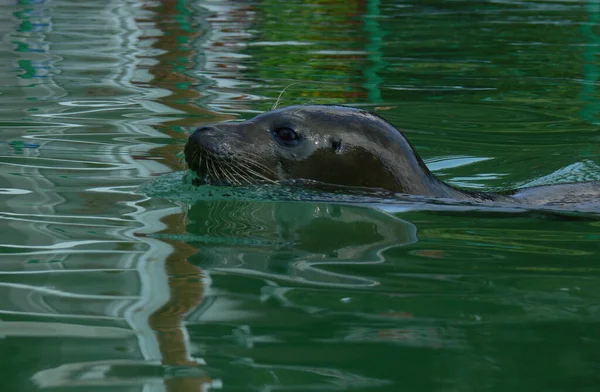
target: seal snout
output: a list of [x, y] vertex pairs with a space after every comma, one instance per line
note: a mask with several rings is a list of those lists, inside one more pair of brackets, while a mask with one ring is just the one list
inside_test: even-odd
[[193, 143], [199, 146], [203, 146], [211, 141], [217, 139], [219, 131], [216, 127], [210, 126], [204, 126], [195, 130], [189, 137], [188, 143]]
[[204, 126], [199, 128], [190, 135], [187, 144], [191, 150], [197, 149], [202, 153], [206, 153], [220, 157], [225, 157], [231, 155], [231, 149], [229, 145], [223, 142], [223, 131], [213, 126]]

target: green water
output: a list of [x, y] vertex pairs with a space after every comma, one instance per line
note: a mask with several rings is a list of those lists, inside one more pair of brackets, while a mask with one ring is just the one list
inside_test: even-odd
[[480, 190], [508, 189], [525, 185], [600, 178], [599, 95], [600, 4], [593, 1], [279, 1], [5, 0], [0, 2], [0, 309], [0, 391], [8, 391], [324, 391], [600, 391], [600, 221], [597, 213], [559, 214], [512, 209], [369, 200], [277, 198], [277, 192], [194, 188], [185, 183], [181, 152], [189, 131], [206, 122], [248, 117], [273, 107], [282, 90], [280, 106], [313, 102], [354, 105], [378, 112], [404, 131], [437, 176], [455, 185]]

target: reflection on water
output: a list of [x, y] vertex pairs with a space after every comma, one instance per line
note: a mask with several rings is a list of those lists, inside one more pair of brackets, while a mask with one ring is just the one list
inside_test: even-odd
[[27, 3], [3, 7], [1, 27], [6, 38], [0, 46], [5, 58], [12, 59], [0, 70], [3, 81], [1, 126], [4, 142], [0, 147], [0, 165], [2, 218], [0, 289], [4, 295], [0, 307], [3, 344], [12, 354], [3, 361], [3, 383], [6, 390], [29, 390], [34, 387], [95, 384], [106, 378], [106, 385], [120, 385], [145, 383], [131, 372], [128, 377], [108, 377], [111, 368], [145, 366], [160, 363], [161, 353], [147, 318], [169, 298], [163, 260], [174, 250], [167, 243], [138, 235], [142, 229], [156, 227], [161, 218], [180, 211], [175, 205], [151, 200], [135, 192], [136, 186], [152, 175], [172, 170], [149, 151], [168, 140], [151, 125], [175, 111], [165, 106], [145, 103], [161, 93], [135, 87], [135, 76], [143, 77], [136, 58], [144, 58], [144, 49], [131, 47], [145, 34], [139, 29], [131, 30], [131, 23], [140, 9], [134, 3], [106, 2], [86, 7], [70, 2]]
[[415, 230], [412, 225], [380, 211], [357, 207], [316, 203], [228, 202], [196, 202], [187, 213], [188, 221], [186, 241], [203, 250], [192, 261], [216, 272], [248, 274], [266, 279], [272, 279], [316, 285], [320, 287], [338, 286], [352, 288], [375, 286], [379, 284], [375, 279], [343, 272], [345, 268], [351, 269], [371, 264], [380, 264], [385, 262], [382, 252], [389, 248], [406, 244], [416, 241]]
[[481, 189], [598, 178], [596, 32], [600, 7], [590, 2], [344, 1], [100, 1], [0, 1], [0, 81], [0, 333], [2, 390], [193, 391], [215, 389], [248, 391], [287, 390], [592, 390], [597, 387], [598, 347], [598, 222], [594, 215], [551, 213], [406, 200], [339, 199], [340, 195], [299, 201], [285, 193], [251, 195], [249, 190], [194, 188], [183, 182], [181, 152], [187, 131], [203, 123], [250, 116], [273, 106], [300, 103], [346, 103], [373, 109], [404, 129], [436, 174], [455, 184]]

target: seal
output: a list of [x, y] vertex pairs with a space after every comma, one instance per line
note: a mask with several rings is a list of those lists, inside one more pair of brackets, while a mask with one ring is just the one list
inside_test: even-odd
[[428, 169], [406, 137], [395, 127], [378, 115], [361, 109], [332, 105], [300, 105], [269, 111], [243, 122], [227, 122], [202, 126], [190, 135], [184, 150], [186, 163], [198, 176], [196, 184], [228, 185], [232, 186], [262, 183], [279, 183], [324, 184], [347, 187], [376, 188], [397, 193], [474, 201], [501, 201], [537, 204], [570, 203], [584, 200], [597, 200], [600, 196], [600, 182], [589, 182], [540, 186], [502, 193], [473, 192], [453, 187], [436, 178]]

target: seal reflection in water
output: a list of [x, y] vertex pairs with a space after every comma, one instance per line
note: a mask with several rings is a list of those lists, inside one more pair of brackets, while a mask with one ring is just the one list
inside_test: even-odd
[[197, 184], [242, 185], [306, 180], [317, 183], [355, 187], [377, 188], [399, 193], [475, 201], [490, 200], [537, 204], [564, 204], [597, 200], [600, 195], [600, 182], [590, 182], [552, 185], [528, 188], [502, 194], [474, 192], [454, 188], [437, 179], [428, 169], [409, 142], [400, 131], [379, 116], [364, 110], [349, 107], [328, 105], [308, 105], [304, 106], [292, 106], [264, 113], [244, 122], [229, 122], [203, 126], [198, 129], [190, 136], [185, 148], [185, 159], [190, 168], [198, 174]]

